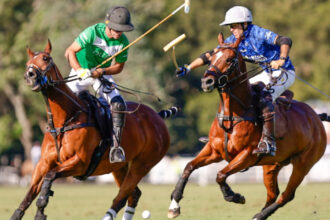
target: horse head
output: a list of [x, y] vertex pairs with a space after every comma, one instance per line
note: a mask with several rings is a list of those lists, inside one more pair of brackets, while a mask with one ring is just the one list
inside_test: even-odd
[[[52, 58], [50, 55], [52, 49], [51, 42], [48, 40], [47, 44], [43, 52], [34, 52], [29, 48], [27, 48], [27, 53], [29, 57], [29, 59], [26, 64], [26, 70], [24, 74], [24, 77], [27, 83], [32, 89], [32, 91], [38, 92], [46, 88], [47, 88], [47, 86], [51, 84], [51, 80], [55, 78], [56, 79], [61, 78], [59, 75]], [[56, 70], [54, 71], [51, 70]]]
[[237, 39], [235, 43], [231, 44], [225, 44], [224, 39], [222, 33], [218, 34], [219, 47], [215, 49], [215, 53], [211, 57], [210, 65], [204, 74], [201, 80], [201, 86], [204, 92], [211, 92], [214, 88], [222, 89], [227, 86], [229, 81], [235, 77], [240, 72], [237, 67], [238, 67], [240, 55], [238, 51], [238, 46], [243, 38], [242, 36]]

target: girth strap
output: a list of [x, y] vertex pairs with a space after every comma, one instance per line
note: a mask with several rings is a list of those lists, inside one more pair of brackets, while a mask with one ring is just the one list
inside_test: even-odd
[[69, 125], [64, 127], [51, 129], [48, 126], [47, 128], [47, 132], [53, 133], [57, 133], [55, 134], [58, 135], [67, 131], [68, 131], [79, 128], [88, 127], [95, 127], [97, 126], [93, 123], [80, 123], [82, 124], [77, 124]]
[[[246, 110], [245, 114], [242, 116], [236, 116], [228, 115], [224, 115], [224, 105], [222, 96], [219, 97], [221, 97], [220, 101], [221, 107], [221, 112], [219, 113], [217, 113], [218, 122], [220, 127], [224, 130], [225, 134], [224, 147], [226, 160], [229, 161], [230, 161], [228, 150], [228, 133], [232, 132], [235, 125], [236, 125], [241, 122], [245, 121], [249, 121], [253, 123], [256, 123], [256, 118], [254, 114], [253, 115], [252, 117], [248, 116], [248, 114], [253, 108], [252, 106]], [[229, 121], [231, 126], [227, 127], [224, 124], [225, 121]]]

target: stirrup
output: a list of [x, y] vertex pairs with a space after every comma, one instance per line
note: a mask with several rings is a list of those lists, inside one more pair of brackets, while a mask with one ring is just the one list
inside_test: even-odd
[[120, 146], [116, 147], [111, 147], [109, 155], [109, 159], [110, 163], [125, 162], [125, 154], [124, 149]]
[[276, 152], [276, 150], [275, 141], [273, 145], [272, 142], [264, 139], [260, 141], [256, 149], [253, 150], [252, 154], [265, 155], [275, 156]]

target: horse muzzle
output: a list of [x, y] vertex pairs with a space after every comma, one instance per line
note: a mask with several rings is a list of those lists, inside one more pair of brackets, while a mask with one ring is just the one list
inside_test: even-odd
[[202, 88], [204, 92], [209, 92], [213, 91], [213, 90], [215, 87], [215, 81], [213, 77], [209, 76], [207, 77], [205, 77], [201, 79], [201, 88]]
[[24, 74], [24, 79], [25, 79], [28, 86], [31, 87], [32, 91], [37, 92], [41, 91], [42, 87], [40, 77], [40, 75], [31, 68], [29, 68]]

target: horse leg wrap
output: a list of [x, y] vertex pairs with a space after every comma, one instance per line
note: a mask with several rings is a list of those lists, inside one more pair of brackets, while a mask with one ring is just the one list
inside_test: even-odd
[[132, 194], [132, 206], [134, 209], [137, 205], [140, 197], [141, 197], [142, 193], [139, 189], [140, 188], [136, 187]]
[[220, 186], [220, 188], [223, 194], [225, 200], [229, 202], [232, 202], [240, 204], [245, 204], [245, 200], [244, 196], [243, 196], [238, 193], [234, 193], [228, 185], [227, 183], [222, 183]]
[[281, 207], [281, 205], [277, 203], [273, 203], [273, 204], [269, 206], [253, 217], [253, 220], [264, 220], [266, 219], [271, 215], [279, 208]]
[[44, 184], [43, 184], [41, 192], [39, 197], [36, 203], [37, 207], [39, 208], [43, 208], [47, 205], [49, 200], [49, 196], [53, 196], [54, 194], [54, 190], [53, 192], [50, 188], [51, 183], [50, 180], [45, 180]]
[[187, 178], [183, 178], [181, 177], [178, 182], [174, 190], [171, 195], [171, 200], [173, 199], [177, 202], [179, 202], [183, 197], [183, 191], [188, 180]]
[[114, 210], [110, 208], [106, 213], [102, 219], [103, 220], [114, 220], [116, 217], [117, 216], [117, 212]]
[[126, 206], [122, 219], [123, 220], [132, 220], [135, 213], [135, 208], [127, 206]]
[[21, 220], [25, 213], [25, 212], [19, 209], [16, 209], [12, 216], [11, 216], [10, 220]]
[[43, 214], [43, 212], [38, 211], [35, 217], [35, 220], [46, 220], [47, 218], [47, 216]]
[[[125, 197], [125, 198], [119, 201], [115, 199], [111, 208], [113, 210], [117, 213], [124, 207], [127, 201], [128, 197]], [[117, 201], [119, 202], [116, 202]]]

